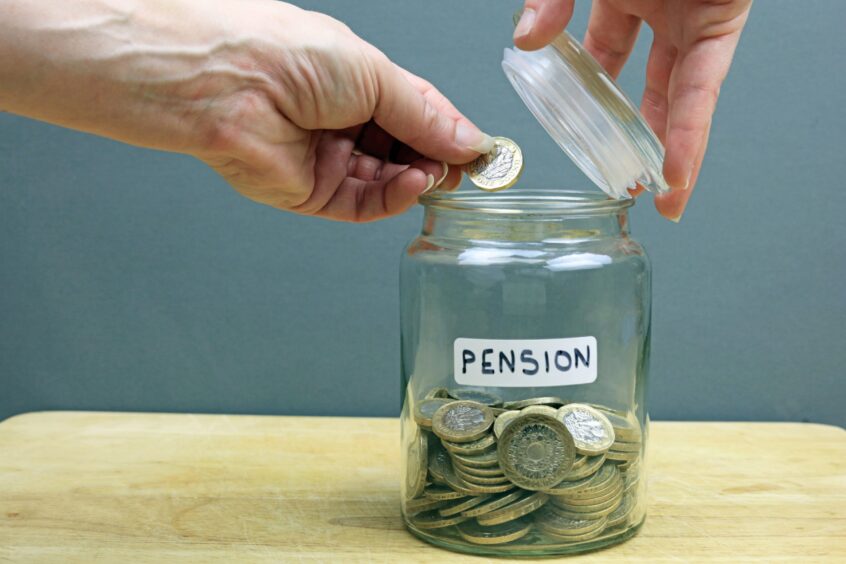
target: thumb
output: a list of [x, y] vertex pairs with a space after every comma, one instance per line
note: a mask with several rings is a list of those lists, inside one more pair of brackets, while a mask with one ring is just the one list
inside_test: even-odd
[[373, 117], [374, 121], [389, 134], [426, 157], [455, 164], [466, 163], [476, 158], [481, 153], [486, 153], [493, 149], [493, 139], [456, 111], [448, 112], [437, 106], [425, 96], [423, 92], [406, 78], [402, 70], [383, 56], [376, 64], [376, 70], [379, 94]]

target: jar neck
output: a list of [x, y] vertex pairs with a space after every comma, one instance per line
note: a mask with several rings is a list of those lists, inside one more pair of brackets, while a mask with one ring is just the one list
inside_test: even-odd
[[445, 209], [434, 206], [426, 206], [421, 234], [425, 237], [448, 240], [500, 243], [559, 243], [564, 244], [595, 240], [628, 237], [628, 216], [626, 208], [591, 213], [527, 214], [501, 215], [479, 211]]

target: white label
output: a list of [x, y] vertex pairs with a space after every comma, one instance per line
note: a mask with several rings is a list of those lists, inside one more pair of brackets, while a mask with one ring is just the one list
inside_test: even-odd
[[587, 384], [596, 381], [598, 355], [596, 338], [592, 336], [570, 338], [523, 340], [497, 340], [466, 338], [457, 338], [454, 342], [454, 379], [459, 385], [502, 387], [539, 387]]

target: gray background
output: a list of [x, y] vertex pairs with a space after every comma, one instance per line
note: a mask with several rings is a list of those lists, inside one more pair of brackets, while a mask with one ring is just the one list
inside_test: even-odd
[[[403, 246], [420, 227], [420, 210], [377, 224], [354, 226], [284, 214], [240, 198], [204, 166], [190, 158], [139, 149], [9, 115], [0, 115], [0, 418], [33, 409], [86, 409], [364, 415], [396, 415], [399, 408], [397, 263]], [[659, 218], [646, 198], [633, 211], [634, 234], [650, 251], [654, 264], [654, 327], [650, 408], [656, 419], [805, 420], [846, 425], [846, 341], [846, 264], [843, 183], [846, 177], [842, 22], [846, 20], [846, 2], [756, 2], [719, 105], [705, 167], [688, 211], [679, 226]], [[510, 16], [518, 3], [481, 0], [410, 2], [324, 2], [298, 2], [338, 17], [401, 64], [431, 80], [485, 130], [517, 139], [526, 154], [525, 186], [583, 188], [590, 185], [533, 120], [498, 69], [502, 48], [510, 44]], [[650, 33], [645, 29], [620, 82], [638, 100]], [[581, 37], [590, 4], [580, 1], [570, 30]]]

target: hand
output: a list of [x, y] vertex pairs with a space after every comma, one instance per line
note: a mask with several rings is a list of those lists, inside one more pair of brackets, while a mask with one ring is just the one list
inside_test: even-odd
[[414, 204], [418, 195], [428, 189], [457, 187], [461, 169], [445, 165], [466, 163], [492, 147], [492, 140], [467, 120], [432, 85], [394, 65], [387, 57], [333, 18], [270, 0], [211, 1], [203, 0], [70, 0], [60, 3], [43, 0], [7, 0], [7, 11], [0, 21], [0, 63], [0, 108], [138, 145], [194, 155], [211, 166], [241, 193], [261, 203], [294, 212], [346, 221], [369, 221], [400, 213]]
[[[646, 83], [640, 110], [666, 148], [663, 175], [673, 191], [655, 198], [655, 205], [661, 214], [674, 221], [680, 220], [698, 175], [707, 144], [711, 122], [721, 85], [727, 73], [751, 6], [750, 0], [594, 0], [584, 44], [586, 48], [614, 78], [618, 75], [633, 48], [642, 20], [652, 28], [654, 37], [646, 68]], [[526, 0], [524, 13], [513, 36], [517, 47], [526, 50], [538, 49], [549, 43], [569, 22], [573, 9], [573, 0]]]

